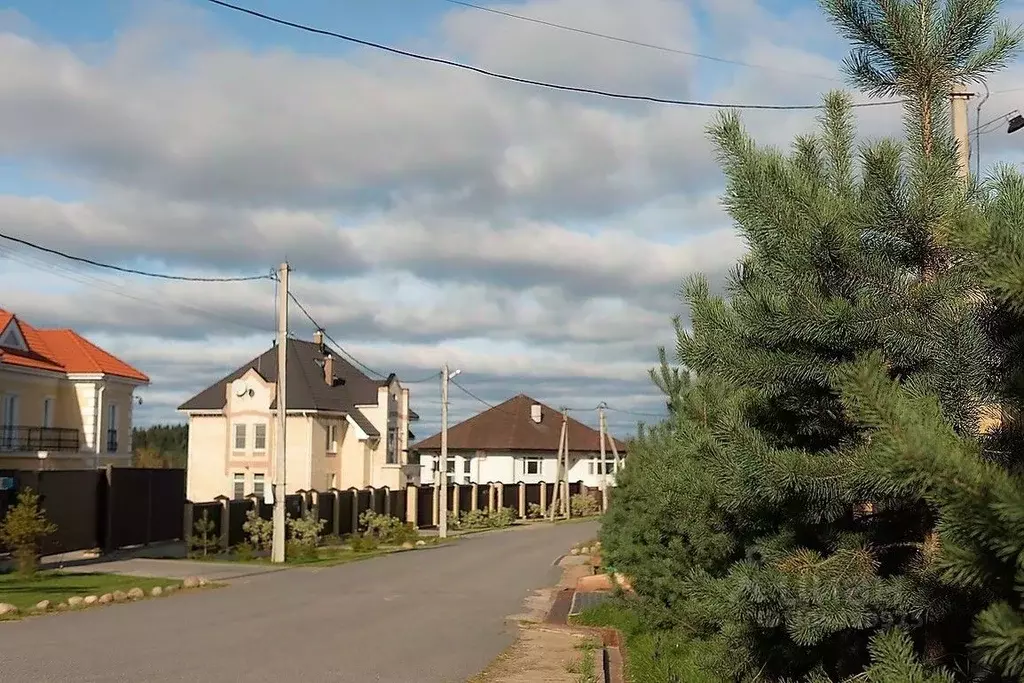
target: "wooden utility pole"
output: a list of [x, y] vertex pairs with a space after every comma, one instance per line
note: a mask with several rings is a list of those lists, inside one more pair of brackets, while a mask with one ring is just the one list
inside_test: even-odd
[[571, 511], [569, 491], [569, 483], [568, 479], [569, 473], [569, 435], [567, 427], [568, 413], [568, 409], [563, 408], [563, 423], [564, 427], [563, 436], [563, 463], [564, 481], [562, 482], [563, 490], [562, 504], [563, 510], [563, 516], [568, 520], [571, 516]]
[[608, 505], [608, 493], [607, 486], [608, 484], [606, 466], [606, 445], [605, 440], [607, 435], [605, 409], [603, 402], [599, 408], [600, 451], [602, 512], [607, 511]]
[[956, 141], [958, 154], [958, 165], [959, 175], [966, 180], [970, 175], [970, 137], [968, 127], [968, 100], [974, 95], [962, 84], [956, 84], [950, 93], [951, 105], [951, 117], [953, 133]]
[[275, 563], [285, 562], [286, 523], [285, 502], [286, 472], [286, 389], [289, 293], [289, 264], [285, 262], [278, 267], [278, 281], [277, 360], [276, 403], [276, 436], [274, 478], [273, 482], [274, 498], [271, 560]]
[[438, 468], [438, 532], [440, 538], [447, 538], [447, 527], [447, 491], [448, 479], [447, 475], [448, 453], [448, 400], [450, 375], [448, 364], [444, 363], [441, 370], [441, 430], [440, 461]]
[[563, 419], [559, 437], [558, 449], [556, 461], [556, 479], [553, 490], [553, 496], [550, 505], [550, 517], [553, 522], [558, 512], [558, 508], [560, 501], [563, 447], [566, 442], [567, 432], [567, 425], [566, 414], [563, 410]]

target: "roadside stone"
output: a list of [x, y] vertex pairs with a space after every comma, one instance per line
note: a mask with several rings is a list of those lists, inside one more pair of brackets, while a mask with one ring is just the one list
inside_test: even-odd
[[574, 548], [570, 551], [571, 555], [579, 555], [580, 553], [580, 549], [578, 548]]
[[145, 593], [141, 588], [137, 587], [133, 587], [127, 592], [127, 597], [132, 600], [136, 600], [141, 599], [145, 597]]
[[115, 597], [110, 593], [105, 593], [100, 596], [98, 600], [99, 604], [109, 604], [113, 602]]
[[163, 595], [163, 588], [159, 586], [151, 588], [150, 595], [153, 597], [159, 597]]
[[412, 549], [416, 546], [412, 543], [413, 542], [407, 541], [402, 544], [402, 549], [406, 549], [407, 550]]
[[169, 595], [177, 591], [178, 590], [178, 586], [174, 585], [167, 585], [163, 590], [164, 593]]
[[14, 605], [7, 603], [0, 603], [0, 617], [5, 617], [16, 616], [18, 613], [18, 608]]
[[67, 603], [70, 608], [74, 608], [82, 606], [85, 600], [80, 596], [73, 596], [68, 599]]
[[56, 611], [62, 611], [60, 612], [66, 611], [69, 609], [69, 605], [65, 602], [61, 602], [56, 605]]
[[123, 591], [119, 590], [115, 590], [112, 594], [113, 602], [123, 602], [128, 599], [128, 595]]
[[191, 589], [196, 588], [200, 586], [200, 581], [198, 577], [190, 576], [185, 579], [182, 585], [184, 589]]
[[414, 544], [418, 547], [422, 547], [426, 545], [426, 541], [423, 540], [419, 540]]
[[83, 600], [83, 604], [87, 606], [93, 605], [97, 603], [99, 599], [97, 595], [87, 595]]
[[203, 577], [199, 577], [198, 580], [198, 587], [205, 587], [209, 585], [209, 581], [205, 578]]
[[586, 555], [590, 554], [591, 550], [590, 546], [585, 546], [580, 549], [580, 554]]
[[36, 604], [34, 610], [41, 612], [45, 612], [51, 610], [51, 602], [48, 600], [41, 600]]

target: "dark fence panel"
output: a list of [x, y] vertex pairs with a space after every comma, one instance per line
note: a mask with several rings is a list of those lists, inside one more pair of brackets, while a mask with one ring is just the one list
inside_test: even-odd
[[285, 496], [285, 507], [286, 515], [294, 519], [299, 519], [302, 517], [303, 501], [303, 495], [295, 493], [297, 494], [289, 494]]
[[223, 507], [220, 502], [193, 503], [193, 528], [189, 531], [194, 534], [194, 523], [202, 519], [205, 512], [208, 516], [209, 520], [213, 522], [214, 526], [210, 534], [213, 537], [219, 537], [222, 533], [222, 517]]
[[548, 505], [549, 509], [554, 499], [554, 496], [556, 488], [554, 483], [541, 483], [545, 487], [547, 507]]
[[273, 505], [267, 503], [263, 498], [259, 502], [259, 515], [261, 519], [268, 520], [273, 520]]
[[527, 512], [531, 504], [541, 505], [541, 488], [542, 484], [538, 483], [533, 483], [531, 484], [526, 484], [526, 498]]
[[417, 488], [417, 518], [416, 522], [417, 526], [424, 528], [433, 526], [433, 486], [429, 485], [422, 485]]
[[502, 497], [502, 507], [518, 510], [519, 498], [519, 487], [515, 484], [503, 484]]
[[335, 496], [334, 492], [328, 491], [317, 496], [318, 519], [323, 520], [325, 523], [323, 531], [323, 535], [332, 535], [338, 533], [334, 526], [334, 518]]
[[460, 486], [459, 495], [458, 508], [460, 512], [468, 512], [472, 509], [474, 500], [473, 498], [474, 494], [473, 487], [471, 484], [466, 486]]
[[568, 486], [569, 490], [569, 496], [571, 497], [577, 495], [582, 492], [583, 486], [583, 481], [578, 481], [576, 482], [570, 482]]
[[107, 536], [105, 544], [109, 550], [131, 546], [178, 539], [182, 537], [182, 512], [185, 500], [185, 474], [183, 469], [111, 468], [109, 472], [109, 488], [107, 498]]
[[[368, 489], [364, 489], [356, 491], [356, 517], [360, 519], [365, 511], [372, 509], [372, 492]], [[360, 530], [362, 530], [362, 525], [360, 522]]]
[[386, 491], [383, 489], [373, 489], [373, 505], [372, 505], [374, 512], [380, 515], [386, 514], [387, 495]]
[[406, 492], [403, 488], [399, 490], [389, 491], [390, 505], [390, 512], [391, 516], [398, 518], [404, 523], [406, 520]]
[[336, 533], [341, 536], [352, 534], [356, 531], [353, 524], [353, 511], [356, 504], [356, 493], [350, 490], [339, 491], [338, 501], [339, 507], [339, 528]]
[[[66, 471], [44, 471], [23, 479], [24, 485], [29, 485], [29, 479], [35, 479], [33, 488], [40, 494], [40, 506], [45, 512], [47, 519], [58, 527], [56, 532], [42, 541], [41, 552], [45, 555], [100, 547], [104, 518], [98, 514], [106, 496], [106, 472], [93, 470], [71, 470]], [[179, 536], [181, 527], [181, 514], [178, 518]]]
[[252, 500], [233, 500], [228, 503], [229, 512], [228, 537], [227, 542], [229, 547], [233, 547], [247, 541], [247, 535], [244, 529], [247, 520], [246, 517], [249, 511], [253, 509], [253, 505]]
[[476, 509], [481, 510], [488, 510], [488, 505], [489, 494], [491, 488], [489, 484], [479, 484], [477, 488], [477, 494]]
[[[149, 494], [149, 534], [148, 543], [164, 542], [181, 539], [183, 534], [183, 511], [186, 498], [186, 473], [184, 469], [149, 469], [144, 471], [148, 473], [150, 485]], [[131, 471], [114, 469], [114, 471]]]

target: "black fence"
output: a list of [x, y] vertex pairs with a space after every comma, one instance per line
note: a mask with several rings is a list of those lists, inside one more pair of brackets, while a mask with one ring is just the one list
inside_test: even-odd
[[181, 539], [183, 535], [182, 512], [185, 501], [185, 471], [178, 469], [109, 468], [102, 470], [0, 471], [0, 478], [11, 485], [0, 491], [0, 520], [16, 501], [18, 493], [28, 487], [40, 495], [40, 506], [57, 530], [42, 541], [41, 551], [44, 555], [98, 548], [109, 552], [120, 548]]

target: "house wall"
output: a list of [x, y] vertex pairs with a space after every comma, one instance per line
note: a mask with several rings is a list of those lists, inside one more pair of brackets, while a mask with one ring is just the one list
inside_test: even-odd
[[[490, 482], [513, 483], [523, 482], [527, 483], [554, 482], [557, 476], [557, 454], [552, 452], [475, 452], [449, 451], [449, 457], [455, 461], [455, 472], [451, 480], [457, 483], [486, 483]], [[572, 482], [582, 481], [588, 486], [599, 486], [601, 482], [598, 465], [600, 458], [600, 453], [571, 453], [568, 480]], [[433, 466], [440, 453], [421, 453], [421, 478], [424, 483], [434, 482]], [[526, 473], [527, 460], [538, 459], [540, 467], [538, 475]], [[612, 453], [606, 453], [607, 463], [613, 463]], [[609, 484], [614, 484], [614, 474], [608, 476]], [[469, 463], [469, 473], [465, 472], [467, 459]]]
[[[399, 488], [406, 486], [406, 479], [404, 468], [408, 462], [408, 390], [403, 389], [399, 381], [395, 380], [388, 386], [379, 388], [377, 406], [359, 406], [360, 412], [369, 419], [382, 436], [375, 444], [365, 444], [363, 449], [369, 459], [368, 466], [363, 472], [368, 475], [363, 486]], [[393, 405], [396, 414], [391, 418], [399, 436], [395, 462], [387, 463], [387, 450], [389, 414]]]

